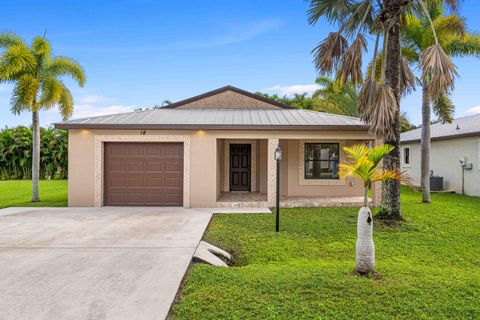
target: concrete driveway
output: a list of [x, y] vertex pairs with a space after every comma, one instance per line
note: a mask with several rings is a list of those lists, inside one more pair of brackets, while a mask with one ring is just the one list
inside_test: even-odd
[[0, 210], [0, 320], [18, 319], [116, 319], [164, 319], [167, 314], [197, 246], [211, 218], [211, 213], [179, 208], [50, 208], [46, 209], [12, 208]]

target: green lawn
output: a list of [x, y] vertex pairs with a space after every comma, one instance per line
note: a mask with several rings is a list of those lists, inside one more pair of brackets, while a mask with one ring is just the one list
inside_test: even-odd
[[407, 222], [393, 228], [376, 221], [374, 236], [376, 247], [378, 277], [370, 278], [353, 274], [355, 263], [356, 209], [333, 208], [325, 209], [297, 209], [283, 210], [281, 220], [281, 234], [274, 234], [274, 215], [218, 215], [213, 219], [205, 237], [210, 242], [235, 254], [234, 267], [222, 268], [199, 264], [193, 265], [187, 276], [184, 287], [172, 313], [172, 319], [405, 319], [480, 319], [480, 199], [448, 194], [434, 194], [431, 205], [420, 204], [421, 194], [402, 189], [402, 206]]
[[39, 185], [41, 202], [31, 203], [31, 180], [0, 180], [0, 208], [20, 206], [24, 206], [28, 207], [35, 206], [41, 206], [58, 207], [67, 206], [67, 180], [41, 180]]

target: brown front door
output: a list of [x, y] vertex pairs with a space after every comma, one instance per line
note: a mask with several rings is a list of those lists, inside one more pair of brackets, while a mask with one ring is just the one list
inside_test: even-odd
[[183, 202], [183, 143], [105, 143], [104, 154], [104, 205], [111, 206], [182, 206]]
[[251, 191], [251, 180], [250, 176], [251, 172], [251, 144], [230, 144], [230, 191]]

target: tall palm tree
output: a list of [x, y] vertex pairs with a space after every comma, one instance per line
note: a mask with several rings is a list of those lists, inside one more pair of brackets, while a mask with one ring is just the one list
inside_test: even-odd
[[[385, 156], [384, 161], [386, 167], [391, 170], [399, 169], [400, 165], [399, 145], [400, 141], [400, 105], [401, 85], [408, 82], [404, 76], [407, 72], [406, 67], [401, 58], [400, 41], [400, 18], [409, 12], [421, 12], [428, 16], [424, 0], [376, 0], [310, 0], [311, 4], [308, 11], [309, 23], [313, 25], [322, 17], [338, 26], [338, 31], [332, 32], [313, 50], [315, 66], [319, 72], [324, 74], [337, 73], [340, 80], [361, 85], [358, 104], [362, 118], [370, 124], [371, 132], [384, 139], [385, 143], [394, 146], [393, 150]], [[452, 88], [456, 69], [437, 41], [434, 45], [429, 47], [425, 52], [421, 67], [428, 76], [426, 87], [430, 95], [439, 96]], [[363, 82], [362, 63], [363, 54], [367, 47], [365, 37], [366, 33], [373, 33], [376, 37], [373, 61], [377, 58], [380, 37], [383, 37], [383, 64], [379, 83], [374, 79], [375, 71]], [[394, 220], [402, 220], [400, 205], [400, 183], [396, 180], [383, 182], [382, 190], [382, 207], [386, 218]], [[457, 0], [446, 0], [452, 11], [457, 9]], [[425, 0], [431, 2], [441, 0]]]
[[[409, 62], [420, 66], [422, 58], [429, 47], [435, 44], [435, 38], [447, 54], [454, 57], [463, 56], [475, 56], [480, 57], [480, 36], [474, 33], [467, 32], [464, 19], [454, 14], [446, 15], [443, 4], [441, 3], [431, 3], [427, 5], [431, 20], [425, 17], [412, 14], [407, 15], [402, 21], [402, 34], [401, 38], [402, 50], [402, 54]], [[433, 101], [433, 110], [438, 117], [440, 121], [452, 123], [453, 118], [454, 106], [447, 93], [434, 98], [428, 93], [428, 77], [422, 76], [422, 113], [421, 142], [421, 175], [422, 201], [428, 204], [431, 200], [430, 195], [430, 183], [429, 179], [430, 165], [430, 135], [431, 107]], [[436, 34], [432, 31], [436, 29]], [[434, 29], [430, 28], [433, 24]]]
[[0, 48], [4, 49], [0, 57], [0, 83], [8, 82], [15, 83], [10, 103], [12, 112], [18, 114], [26, 111], [32, 113], [32, 138], [33, 142], [32, 161], [32, 202], [40, 201], [38, 185], [40, 160], [40, 131], [39, 114], [40, 110], [47, 110], [57, 106], [63, 118], [66, 119], [70, 117], [73, 111], [73, 98], [71, 92], [59, 78], [66, 75], [71, 77], [81, 86], [85, 85], [86, 78], [83, 68], [76, 61], [62, 56], [52, 57], [50, 42], [43, 37], [35, 37], [29, 47], [21, 38], [14, 34], [0, 33]]
[[387, 144], [370, 148], [363, 144], [343, 148], [347, 156], [347, 162], [339, 165], [339, 173], [340, 177], [355, 176], [362, 180], [364, 185], [364, 200], [363, 207], [359, 210], [357, 222], [356, 262], [356, 272], [363, 274], [369, 273], [374, 270], [375, 262], [375, 251], [373, 239], [373, 218], [369, 208], [368, 197], [368, 192], [371, 185], [377, 181], [402, 181], [408, 183], [408, 178], [402, 175], [398, 169], [390, 170], [383, 169], [380, 164], [383, 158], [395, 148]]

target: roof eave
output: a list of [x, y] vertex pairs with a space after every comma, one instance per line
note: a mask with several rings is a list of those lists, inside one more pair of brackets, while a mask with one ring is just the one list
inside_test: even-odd
[[246, 130], [269, 131], [281, 130], [284, 131], [330, 131], [335, 130], [358, 131], [364, 131], [368, 130], [368, 126], [362, 125], [266, 125], [223, 125], [179, 124], [107, 124], [93, 124], [71, 123], [55, 123], [54, 126], [57, 129], [78, 129], [101, 130]]
[[[480, 132], [470, 132], [472, 133], [467, 133], [452, 135], [436, 137], [432, 137], [430, 141], [441, 141], [454, 139], [472, 137], [480, 137]], [[414, 138], [416, 139], [401, 140], [399, 144], [415, 143], [419, 143], [421, 142], [421, 138]]]

